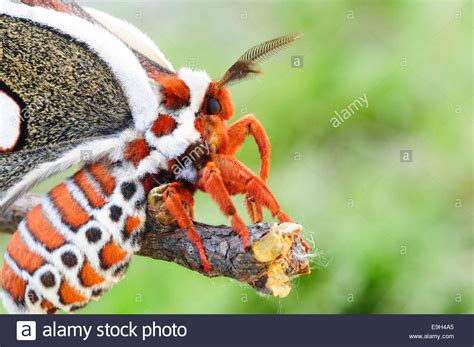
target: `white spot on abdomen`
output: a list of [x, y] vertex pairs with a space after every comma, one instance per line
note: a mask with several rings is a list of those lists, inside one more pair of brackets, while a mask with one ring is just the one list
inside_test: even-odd
[[9, 151], [13, 149], [17, 143], [20, 136], [21, 128], [20, 130], [21, 118], [21, 109], [17, 102], [4, 92], [0, 91], [0, 152], [5, 152]]

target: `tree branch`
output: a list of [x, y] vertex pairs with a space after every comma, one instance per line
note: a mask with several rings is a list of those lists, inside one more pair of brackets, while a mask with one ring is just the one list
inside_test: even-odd
[[[147, 224], [140, 241], [140, 248], [138, 255], [160, 260], [172, 261], [180, 265], [209, 277], [225, 276], [250, 285], [260, 293], [281, 297], [288, 295], [291, 289], [291, 279], [302, 274], [309, 274], [309, 256], [306, 252], [301, 235], [301, 226], [293, 223], [283, 223], [279, 225], [274, 223], [262, 223], [249, 226], [251, 236], [250, 241], [251, 246], [247, 250], [243, 250], [241, 239], [230, 227], [222, 225], [218, 226], [213, 226], [200, 223], [196, 223], [196, 230], [201, 236], [212, 270], [206, 274], [202, 271], [200, 259], [185, 231], [181, 230], [167, 214], [160, 198], [159, 191], [155, 189], [150, 192], [148, 200]], [[30, 194], [19, 199], [6, 215], [0, 217], [0, 232], [13, 233], [16, 229], [17, 225], [26, 214], [38, 201], [38, 196]]]

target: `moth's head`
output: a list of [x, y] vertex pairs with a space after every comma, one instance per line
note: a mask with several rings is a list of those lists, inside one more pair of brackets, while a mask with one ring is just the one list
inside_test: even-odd
[[229, 120], [233, 115], [233, 106], [231, 97], [227, 87], [232, 84], [246, 79], [263, 71], [258, 65], [281, 49], [287, 46], [302, 36], [302, 33], [283, 36], [263, 43], [253, 47], [245, 52], [225, 73], [219, 80], [210, 83], [202, 102], [199, 112], [197, 121], [200, 126], [196, 128], [200, 130], [202, 138], [208, 142], [215, 150], [225, 142], [225, 121]]
[[166, 142], [162, 137], [172, 133], [179, 123], [188, 123], [192, 119], [194, 123], [194, 135], [182, 133], [177, 135], [176, 141], [196, 141], [192, 136], [197, 136], [196, 130], [202, 140], [209, 143], [213, 149], [219, 148], [226, 139], [225, 122], [232, 118], [234, 111], [231, 96], [227, 87], [233, 83], [244, 80], [253, 75], [261, 73], [260, 63], [302, 36], [301, 34], [283, 36], [263, 43], [248, 50], [231, 66], [219, 80], [212, 82], [206, 72], [193, 70], [189, 68], [183, 68], [175, 74], [164, 74], [158, 73], [150, 76], [159, 90], [161, 97], [161, 105], [164, 110], [152, 123], [147, 132], [146, 138], [154, 147], [159, 147], [160, 142]]

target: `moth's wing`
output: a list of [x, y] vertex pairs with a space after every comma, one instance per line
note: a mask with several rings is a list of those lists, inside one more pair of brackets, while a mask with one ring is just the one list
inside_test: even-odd
[[175, 72], [173, 66], [150, 37], [131, 24], [125, 21], [103, 12], [92, 8], [84, 8], [84, 10], [116, 36], [124, 42], [136, 52], [140, 54], [171, 72]]
[[48, 8], [57, 11], [67, 13], [71, 15], [79, 17], [88, 21], [102, 26], [108, 30], [130, 47], [134, 52], [144, 68], [146, 69], [149, 74], [158, 73], [170, 74], [175, 72], [174, 68], [157, 46], [147, 35], [129, 23], [98, 10], [90, 8], [83, 8], [74, 1], [68, 0], [20, 0], [21, 2], [31, 6]]
[[121, 139], [130, 127], [142, 132], [155, 117], [158, 101], [150, 85], [146, 74], [133, 52], [109, 32], [80, 18], [46, 9], [0, 1], [0, 209], [4, 209], [18, 197], [33, 186], [51, 175], [78, 163], [107, 156], [115, 156], [120, 149]]

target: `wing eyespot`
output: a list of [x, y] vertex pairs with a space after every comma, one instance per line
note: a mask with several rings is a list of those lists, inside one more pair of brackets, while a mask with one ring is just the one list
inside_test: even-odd
[[22, 108], [17, 101], [4, 91], [0, 90], [0, 125], [1, 123], [0, 132], [0, 153], [7, 153], [13, 151], [20, 139], [21, 131], [21, 125], [22, 121], [21, 116], [21, 112]]

